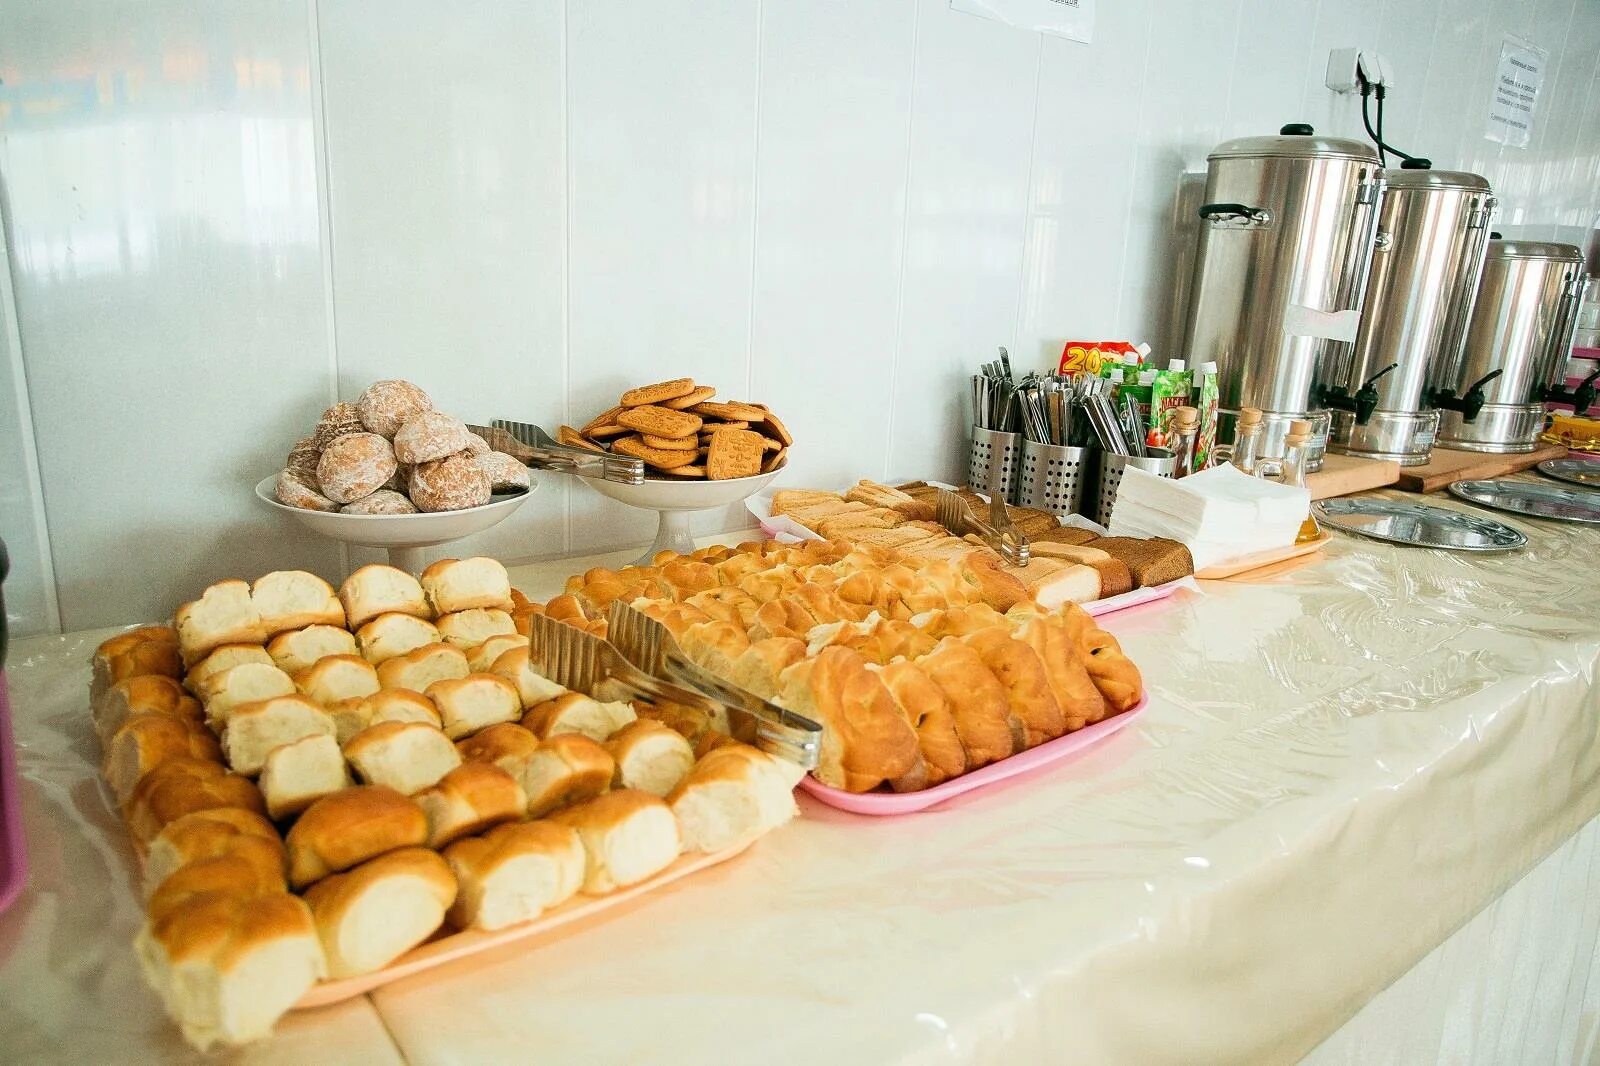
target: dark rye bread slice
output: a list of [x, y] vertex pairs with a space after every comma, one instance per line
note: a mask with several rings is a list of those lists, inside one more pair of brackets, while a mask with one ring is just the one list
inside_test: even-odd
[[1194, 571], [1192, 556], [1188, 548], [1179, 541], [1162, 538], [1103, 537], [1088, 542], [1086, 546], [1104, 551], [1127, 565], [1135, 588], [1148, 587], [1192, 575]]

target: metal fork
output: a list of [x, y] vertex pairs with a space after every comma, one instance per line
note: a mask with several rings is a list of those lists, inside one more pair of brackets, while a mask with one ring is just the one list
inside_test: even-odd
[[753, 733], [761, 750], [795, 763], [808, 770], [818, 766], [822, 728], [817, 722], [774, 704], [723, 680], [691, 660], [664, 624], [619, 599], [611, 603], [608, 614], [608, 639], [622, 655], [647, 673], [708, 695], [737, 712], [736, 717], [749, 719], [748, 724], [735, 722], [740, 732]]
[[562, 445], [537, 425], [495, 418], [490, 427], [468, 426], [469, 430], [479, 434], [496, 450], [505, 452], [532, 468], [633, 485], [644, 484], [644, 464], [640, 459]]
[[966, 500], [954, 492], [941, 488], [936, 499], [936, 519], [946, 530], [959, 537], [974, 532], [1007, 563], [1019, 567], [1027, 567], [1030, 557], [1030, 547], [1026, 536], [1010, 521], [997, 492], [990, 492], [991, 516], [997, 515], [1003, 524], [998, 526], [986, 523], [977, 518]]

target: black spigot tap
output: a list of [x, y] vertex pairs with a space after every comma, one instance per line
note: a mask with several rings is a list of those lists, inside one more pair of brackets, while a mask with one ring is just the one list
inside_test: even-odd
[[1574, 415], [1583, 416], [1594, 402], [1600, 392], [1595, 385], [1596, 380], [1600, 378], [1600, 367], [1583, 379], [1579, 385], [1570, 391], [1560, 386], [1550, 386], [1542, 390], [1539, 400], [1546, 403], [1567, 403], [1572, 405]]
[[1380, 399], [1376, 383], [1385, 375], [1397, 369], [1399, 363], [1391, 363], [1368, 379], [1357, 391], [1354, 397], [1349, 396], [1342, 387], [1318, 385], [1315, 390], [1317, 405], [1324, 408], [1346, 410], [1354, 413], [1356, 425], [1366, 425], [1376, 410]]
[[1452, 388], [1430, 388], [1425, 392], [1424, 401], [1427, 406], [1440, 409], [1453, 410], [1461, 413], [1464, 421], [1469, 423], [1473, 422], [1487, 401], [1484, 389], [1487, 384], [1502, 374], [1504, 370], [1498, 369], [1489, 373], [1470, 386], [1461, 397], [1456, 397]]

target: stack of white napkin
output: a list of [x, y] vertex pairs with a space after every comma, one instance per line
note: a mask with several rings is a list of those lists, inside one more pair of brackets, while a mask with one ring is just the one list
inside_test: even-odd
[[1309, 491], [1248, 475], [1229, 465], [1224, 464], [1175, 481], [1131, 467], [1124, 471], [1108, 527], [1112, 536], [1161, 537], [1182, 541], [1191, 551], [1196, 571], [1241, 555], [1293, 545], [1310, 509]]

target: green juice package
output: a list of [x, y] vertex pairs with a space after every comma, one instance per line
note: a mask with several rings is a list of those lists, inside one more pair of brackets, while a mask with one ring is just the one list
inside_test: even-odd
[[1151, 388], [1151, 395], [1147, 426], [1146, 444], [1150, 447], [1167, 448], [1171, 447], [1173, 414], [1176, 408], [1189, 405], [1192, 386], [1191, 372], [1187, 370], [1184, 360], [1174, 359], [1169, 361], [1167, 370], [1155, 372]]
[[1207, 361], [1199, 367], [1195, 384], [1193, 405], [1199, 411], [1199, 427], [1195, 447], [1193, 469], [1197, 471], [1209, 468], [1212, 464], [1216, 446], [1217, 417], [1219, 404], [1219, 384], [1217, 363]]

